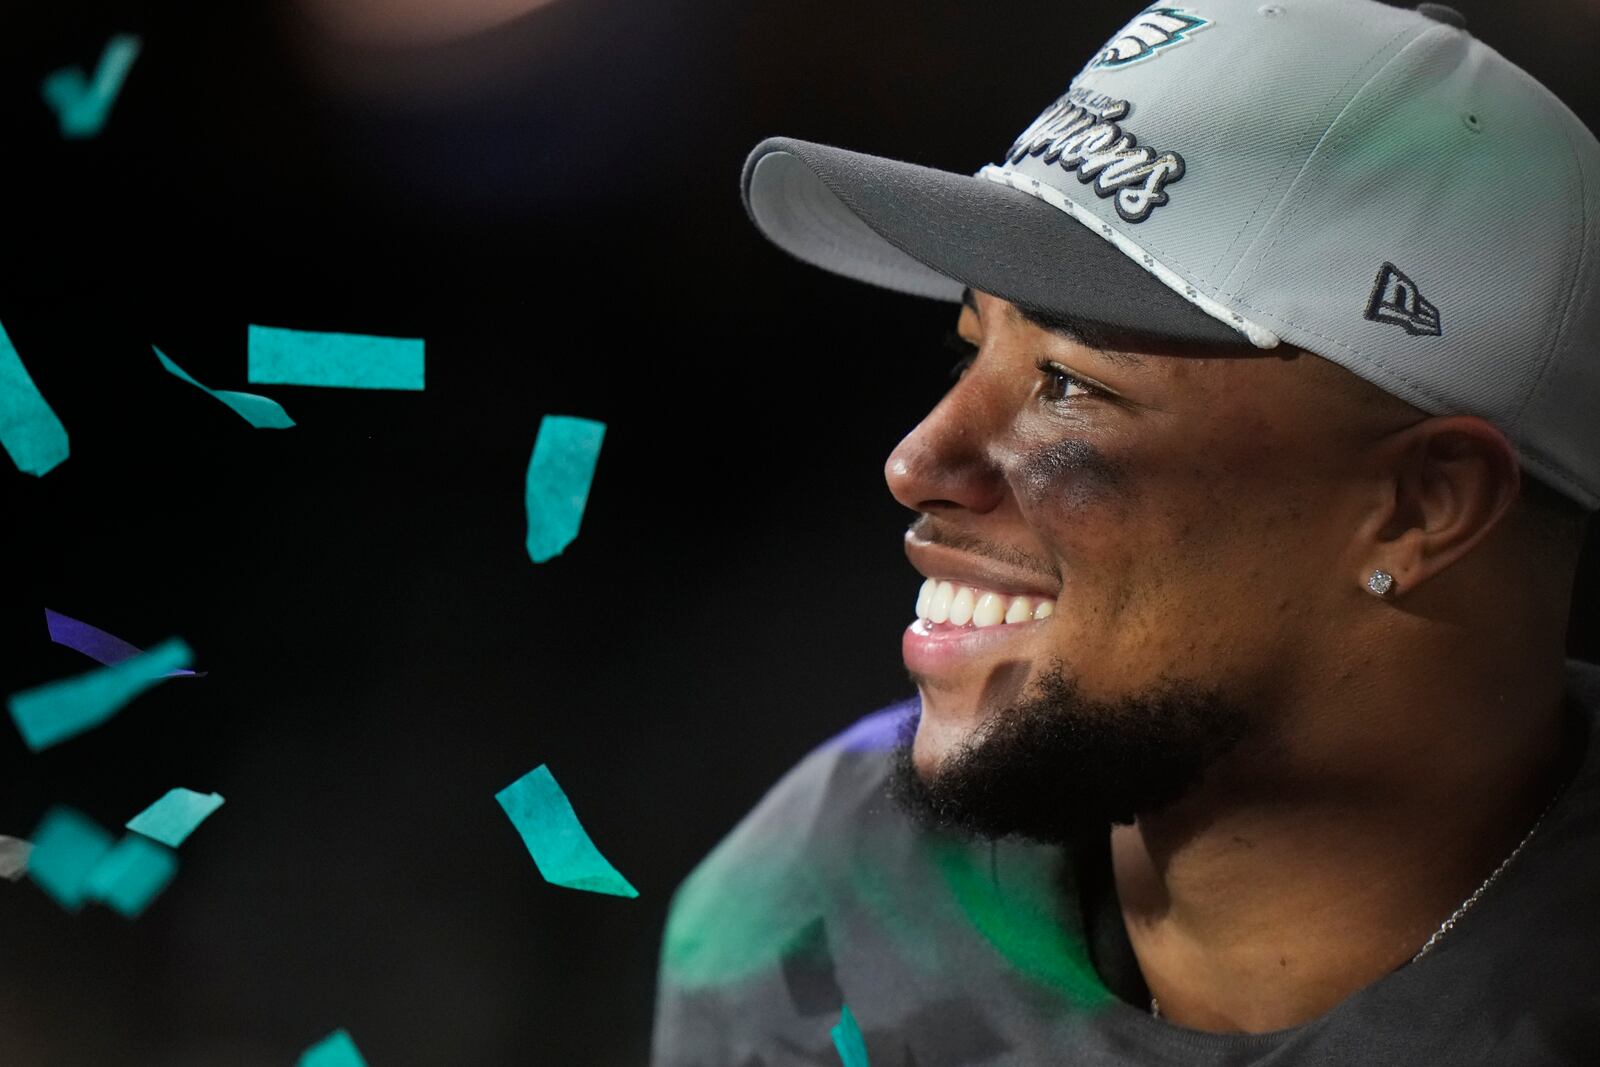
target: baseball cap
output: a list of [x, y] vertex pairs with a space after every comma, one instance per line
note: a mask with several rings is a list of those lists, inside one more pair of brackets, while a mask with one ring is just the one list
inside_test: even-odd
[[1414, 11], [1364, 0], [1196, 0], [1144, 9], [1119, 30], [995, 162], [968, 176], [783, 137], [767, 139], [752, 152], [742, 172], [745, 208], [764, 236], [803, 261], [889, 289], [953, 301], [969, 286], [1025, 307], [1157, 339], [1270, 348], [1284, 341], [1324, 357], [1430, 414], [1473, 413], [1494, 422], [1516, 446], [1524, 468], [1591, 511], [1600, 504], [1600, 143], [1576, 116], [1536, 80], [1470, 34], [1456, 11], [1430, 3]]

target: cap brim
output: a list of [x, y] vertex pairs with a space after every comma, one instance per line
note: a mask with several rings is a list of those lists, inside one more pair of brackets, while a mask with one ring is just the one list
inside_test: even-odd
[[1188, 302], [1084, 224], [1034, 196], [983, 179], [787, 138], [769, 138], [754, 148], [742, 172], [744, 203], [754, 223], [766, 237], [796, 258], [841, 275], [905, 293], [956, 301], [965, 287], [998, 296], [1025, 309], [1098, 324], [1120, 334], [1171, 341], [1230, 345], [1249, 344], [1242, 334]]

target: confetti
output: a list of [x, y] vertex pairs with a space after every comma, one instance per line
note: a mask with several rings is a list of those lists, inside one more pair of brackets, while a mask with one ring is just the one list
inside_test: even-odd
[[0, 442], [20, 471], [38, 477], [47, 473], [67, 458], [70, 453], [68, 437], [63, 425], [35, 385], [4, 328], [0, 324]]
[[125, 33], [113, 37], [106, 45], [92, 83], [81, 68], [76, 66], [59, 69], [46, 77], [41, 85], [41, 93], [46, 102], [56, 111], [62, 136], [71, 139], [92, 138], [101, 132], [131, 68], [140, 51], [142, 42], [139, 36]]
[[99, 861], [84, 884], [84, 892], [87, 897], [105, 904], [129, 919], [138, 917], [172, 880], [177, 871], [177, 859], [170, 850], [136, 834], [128, 834]]
[[842, 1007], [840, 1020], [830, 1031], [835, 1047], [838, 1052], [844, 1067], [869, 1067], [869, 1061], [864, 1038], [848, 1006]]
[[827, 747], [840, 749], [847, 752], [878, 752], [891, 750], [907, 731], [914, 728], [920, 714], [920, 697], [913, 697], [905, 701], [874, 713], [860, 720], [827, 743]]
[[152, 349], [165, 369], [174, 376], [194, 386], [223, 403], [256, 429], [284, 429], [296, 426], [294, 421], [277, 402], [261, 395], [225, 390], [214, 390], [199, 382], [177, 365], [158, 348], [152, 344]]
[[31, 843], [25, 840], [0, 834], [0, 876], [12, 882], [18, 881], [26, 873], [29, 857], [32, 847]]
[[424, 340], [351, 334], [316, 332], [252, 325], [248, 326], [248, 381], [254, 384], [278, 384], [369, 389], [423, 390], [424, 386]]
[[534, 563], [543, 563], [561, 553], [577, 536], [596, 467], [606, 427], [604, 422], [569, 416], [546, 416], [541, 421], [526, 476], [525, 498], [528, 526], [526, 549]]
[[33, 834], [33, 847], [28, 858], [27, 875], [66, 910], [76, 911], [87, 897], [86, 884], [99, 863], [112, 849], [112, 838], [93, 821], [70, 808], [56, 807], [47, 812]]
[[557, 885], [598, 893], [635, 898], [639, 894], [597, 849], [579, 821], [568, 799], [546, 766], [542, 764], [496, 794], [496, 799], [512, 822], [546, 881]]
[[[142, 654], [143, 650], [109, 633], [91, 625], [53, 611], [47, 608], [45, 612], [48, 633], [53, 642], [73, 649], [104, 665], [117, 664]], [[167, 672], [167, 677], [198, 676], [196, 671], [188, 669], [175, 669]]]
[[168, 676], [169, 672], [190, 662], [192, 653], [180, 638], [172, 638], [157, 647], [116, 664], [11, 695], [7, 709], [28, 747], [36, 752], [66, 740], [110, 720], [127, 703]]
[[367, 1067], [366, 1062], [358, 1050], [353, 1040], [345, 1030], [339, 1029], [306, 1051], [298, 1061], [298, 1067]]
[[217, 793], [203, 794], [178, 786], [172, 789], [125, 824], [126, 828], [172, 848], [177, 848], [208, 817], [224, 804], [224, 798]]

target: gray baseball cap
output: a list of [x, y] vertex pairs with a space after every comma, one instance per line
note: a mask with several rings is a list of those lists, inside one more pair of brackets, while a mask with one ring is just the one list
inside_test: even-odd
[[1363, 0], [1194, 0], [1142, 10], [1112, 38], [998, 160], [971, 177], [792, 139], [766, 139], [749, 156], [742, 175], [746, 208], [762, 234], [801, 260], [890, 289], [953, 301], [969, 286], [1027, 307], [1154, 338], [1271, 348], [1284, 341], [1320, 355], [1431, 414], [1474, 413], [1496, 424], [1517, 447], [1524, 468], [1592, 511], [1600, 499], [1600, 141], [1539, 82], [1469, 34], [1453, 10], [1429, 3], [1414, 11]]

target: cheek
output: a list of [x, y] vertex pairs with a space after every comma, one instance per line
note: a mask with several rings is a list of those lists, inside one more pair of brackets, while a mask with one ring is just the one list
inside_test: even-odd
[[1287, 585], [1295, 575], [1285, 560], [1299, 536], [1307, 506], [1258, 450], [1196, 441], [1154, 457], [1111, 454], [1089, 441], [1067, 439], [1032, 448], [1020, 454], [1013, 485], [1030, 525], [1061, 562], [1065, 583], [1054, 640], [1063, 660], [1075, 666], [1086, 688], [1116, 691], [1133, 679], [1169, 673], [1195, 677], [1221, 669], [1245, 648], [1259, 648], [1274, 638], [1262, 628], [1282, 625], [1286, 620], [1278, 605], [1294, 595]]
[[[1012, 475], [1012, 485], [1025, 518], [1035, 536], [1061, 564], [1063, 588], [1051, 633], [1056, 652], [1065, 663], [1089, 670], [1088, 664], [1107, 663], [1115, 646], [1136, 636], [1126, 615], [1146, 560], [1140, 547], [1150, 532], [1150, 518], [1144, 515], [1144, 502], [1150, 499], [1134, 464], [1094, 443], [1078, 438], [1066, 438], [1021, 450]], [[1094, 678], [1081, 674], [1082, 681], [1093, 688]]]
[[[1009, 475], [1023, 517], [1036, 537], [1060, 563], [1066, 587], [1060, 609], [1091, 607], [1093, 602], [1080, 599], [1070, 606], [1068, 601], [1075, 589], [1081, 592], [1084, 579], [1095, 576], [1095, 586], [1118, 585], [1128, 566], [1121, 558], [1133, 535], [1148, 523], [1140, 517], [1144, 501], [1149, 499], [1136, 468], [1126, 459], [1082, 438], [1064, 438], [1023, 449]], [[1095, 600], [1103, 602], [1114, 590], [1099, 587]]]
[[1120, 504], [1131, 486], [1124, 466], [1111, 458], [1099, 447], [1083, 439], [1067, 438], [1024, 450], [1017, 463], [1014, 488], [1025, 507], [1050, 522], [1067, 521], [1089, 510]]

